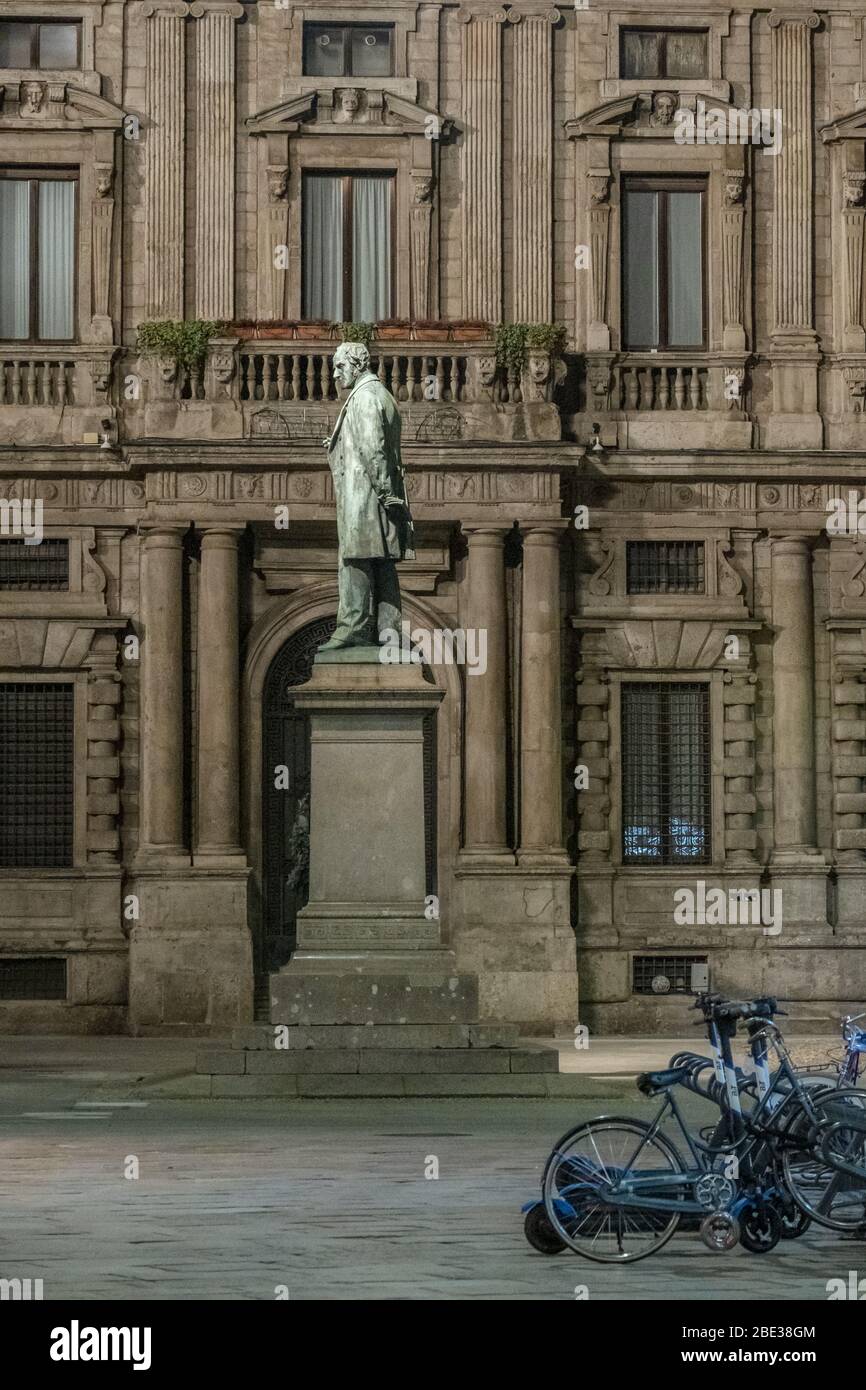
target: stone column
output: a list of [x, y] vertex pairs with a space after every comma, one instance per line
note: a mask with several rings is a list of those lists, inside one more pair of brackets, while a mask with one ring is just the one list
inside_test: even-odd
[[148, 319], [182, 319], [184, 315], [185, 23], [189, 7], [180, 0], [147, 0], [142, 10], [146, 23], [145, 68], [146, 143], [145, 176], [145, 249], [146, 315]]
[[182, 585], [183, 529], [167, 525], [153, 527], [144, 536], [141, 558], [141, 607], [143, 631], [141, 686], [141, 812], [140, 854], [144, 857], [158, 857], [162, 863], [190, 863], [183, 844], [183, 694]]
[[461, 154], [462, 210], [462, 254], [463, 316], [498, 323], [502, 316], [502, 72], [501, 27], [507, 17], [504, 9], [476, 13], [464, 8], [457, 12], [463, 28], [461, 87], [463, 95], [463, 122], [465, 130]]
[[465, 625], [486, 632], [487, 666], [484, 674], [466, 674], [465, 759], [465, 856], [479, 861], [514, 860], [506, 842], [507, 618], [506, 613], [504, 547], [506, 529], [489, 526], [463, 527], [469, 544], [467, 621]]
[[196, 0], [190, 11], [197, 21], [196, 120], [196, 317], [207, 320], [231, 320], [234, 316], [234, 257], [236, 79], [235, 74], [235, 21], [244, 15], [243, 6], [230, 0]]
[[568, 862], [562, 843], [562, 802], [560, 614], [560, 545], [562, 532], [568, 523], [555, 521], [528, 527], [524, 532], [521, 671], [520, 837], [517, 859], [520, 865], [562, 865]]
[[513, 316], [515, 322], [549, 322], [553, 317], [552, 280], [552, 128], [552, 28], [561, 18], [558, 10], [547, 5], [537, 9], [523, 5], [510, 7], [507, 20], [514, 26], [513, 77]]
[[242, 855], [239, 840], [239, 681], [238, 542], [244, 526], [216, 525], [207, 527], [202, 535], [200, 580], [198, 590], [198, 729], [197, 733], [198, 817], [194, 863], [233, 860]]
[[803, 536], [781, 536], [772, 539], [773, 689], [774, 863], [798, 862], [816, 854], [815, 742], [814, 737], [814, 653], [811, 539]]
[[822, 447], [822, 424], [817, 405], [817, 345], [813, 319], [813, 223], [811, 203], [813, 174], [812, 77], [811, 31], [821, 22], [816, 14], [772, 11], [768, 18], [772, 34], [772, 101], [781, 121], [780, 148], [772, 159], [774, 179], [773, 218], [772, 318], [773, 412], [768, 425], [768, 447]]

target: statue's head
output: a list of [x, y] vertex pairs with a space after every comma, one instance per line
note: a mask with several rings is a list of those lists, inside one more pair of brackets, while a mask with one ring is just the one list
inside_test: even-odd
[[365, 344], [354, 342], [343, 342], [336, 350], [333, 361], [333, 370], [334, 378], [338, 386], [344, 389], [351, 389], [362, 373], [369, 369], [370, 361], [370, 354]]

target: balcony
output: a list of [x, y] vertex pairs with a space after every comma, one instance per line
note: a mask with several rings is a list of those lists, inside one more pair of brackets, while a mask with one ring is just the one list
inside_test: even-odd
[[48, 346], [17, 343], [0, 344], [0, 443], [18, 445], [98, 443], [102, 420], [112, 415], [112, 362], [115, 350], [101, 346], [85, 347], [72, 345]]
[[600, 422], [602, 442], [622, 448], [682, 449], [715, 447], [734, 448], [750, 447], [753, 442], [753, 427], [749, 412], [749, 382], [746, 357], [728, 354], [667, 352], [596, 353], [585, 358], [584, 420], [576, 426], [586, 432], [593, 422]]

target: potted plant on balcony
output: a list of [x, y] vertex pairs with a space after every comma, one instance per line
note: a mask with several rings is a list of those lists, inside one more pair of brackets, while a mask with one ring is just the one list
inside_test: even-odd
[[375, 337], [381, 341], [408, 340], [410, 336], [410, 324], [408, 320], [400, 319], [389, 319], [377, 323], [375, 327]]
[[412, 323], [411, 335], [412, 341], [435, 342], [442, 342], [450, 340], [451, 327], [447, 321], [439, 320], [417, 320]]
[[369, 349], [376, 332], [376, 327], [373, 323], [348, 321], [335, 324], [334, 327], [337, 338], [342, 342], [354, 342], [361, 343]]
[[296, 335], [299, 339], [307, 339], [316, 341], [332, 339], [334, 326], [330, 321], [320, 320], [303, 320], [298, 322], [296, 326], [297, 330]]
[[263, 321], [256, 321], [254, 336], [259, 339], [276, 340], [290, 340], [296, 338], [298, 325], [296, 321], [281, 320]]
[[165, 320], [140, 323], [137, 328], [137, 344], [139, 351], [150, 356], [173, 362], [178, 368], [192, 372], [200, 368], [205, 360], [209, 341], [225, 332], [225, 325], [218, 321], [192, 320], [175, 321]]
[[456, 342], [468, 342], [484, 340], [490, 336], [490, 325], [484, 321], [468, 319], [451, 321], [451, 339]]

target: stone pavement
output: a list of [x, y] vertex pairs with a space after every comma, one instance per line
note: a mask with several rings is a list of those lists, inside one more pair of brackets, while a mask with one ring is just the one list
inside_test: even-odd
[[[597, 1085], [620, 1092], [616, 1100], [195, 1101], [129, 1100], [122, 1094], [144, 1065], [182, 1066], [187, 1045], [119, 1039], [66, 1040], [66, 1057], [41, 1038], [15, 1064], [4, 1039], [0, 1086], [0, 1182], [4, 1194], [0, 1278], [43, 1278], [45, 1298], [273, 1300], [283, 1286], [292, 1300], [573, 1299], [584, 1286], [591, 1299], [742, 1300], [826, 1299], [826, 1280], [866, 1272], [866, 1246], [813, 1230], [767, 1256], [709, 1254], [694, 1234], [679, 1235], [661, 1255], [625, 1269], [592, 1264], [569, 1254], [548, 1258], [531, 1250], [522, 1236], [520, 1206], [537, 1191], [544, 1156], [558, 1135], [578, 1120], [604, 1111], [645, 1115], [655, 1108], [616, 1078]], [[439, 1178], [426, 1178], [436, 1160]]]

